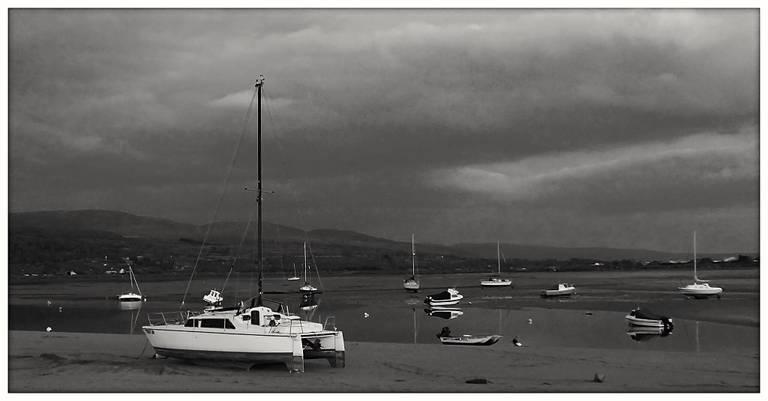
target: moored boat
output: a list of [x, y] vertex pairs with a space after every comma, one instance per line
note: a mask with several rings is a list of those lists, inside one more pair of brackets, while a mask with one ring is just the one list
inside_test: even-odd
[[420, 288], [420, 282], [417, 278], [416, 274], [415, 251], [415, 243], [414, 234], [412, 234], [412, 275], [408, 278], [403, 281], [403, 286], [406, 291], [414, 292], [418, 292]]
[[501, 279], [500, 252], [500, 245], [497, 241], [497, 274], [491, 276], [486, 280], [481, 280], [481, 287], [500, 287], [511, 286], [512, 282], [510, 279], [502, 278]]
[[442, 331], [437, 336], [441, 343], [445, 345], [460, 345], [483, 346], [488, 346], [496, 343], [503, 337], [500, 335], [474, 335], [466, 334], [458, 336], [451, 336], [449, 327], [443, 327]]
[[455, 288], [448, 288], [447, 290], [440, 293], [427, 296], [423, 302], [433, 307], [438, 306], [448, 306], [458, 304], [463, 297]]
[[713, 296], [720, 298], [723, 291], [723, 289], [719, 287], [710, 286], [708, 280], [702, 280], [697, 277], [697, 267], [696, 244], [696, 233], [694, 230], [693, 235], [693, 263], [694, 283], [677, 288], [680, 293], [688, 297], [699, 298], [707, 298]]
[[542, 297], [550, 297], [569, 296], [575, 294], [576, 292], [575, 286], [573, 284], [563, 283], [559, 283], [556, 289], [552, 289], [544, 290], [540, 293]]
[[[122, 294], [118, 296], [118, 301], [122, 304], [130, 304], [134, 305], [139, 304], [145, 300], [144, 296], [142, 294], [135, 276], [130, 263], [128, 265], [128, 270], [131, 289], [129, 292]], [[135, 289], [136, 292], [134, 292], [134, 285]]]
[[[161, 313], [149, 316], [149, 324], [142, 328], [157, 356], [171, 357], [195, 361], [205, 360], [229, 363], [237, 362], [248, 366], [260, 363], [282, 362], [292, 371], [304, 371], [304, 359], [325, 358], [334, 367], [345, 367], [345, 347], [343, 333], [332, 325], [313, 322], [303, 320], [298, 316], [290, 314], [287, 306], [279, 302], [270, 301], [263, 298], [263, 270], [264, 262], [262, 224], [262, 209], [263, 191], [261, 145], [261, 100], [263, 77], [259, 77], [255, 87], [258, 95], [257, 202], [257, 245], [258, 295], [233, 307], [221, 307], [207, 308], [200, 313], [178, 312], [169, 314]], [[271, 302], [273, 306], [267, 306], [266, 302]]]
[[665, 329], [671, 330], [673, 326], [671, 317], [659, 315], [648, 311], [641, 311], [640, 308], [636, 308], [624, 317], [630, 325], [643, 327]]

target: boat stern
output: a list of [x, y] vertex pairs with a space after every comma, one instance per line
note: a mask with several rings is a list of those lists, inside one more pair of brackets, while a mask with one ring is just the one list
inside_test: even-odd
[[325, 331], [322, 332], [302, 334], [301, 338], [303, 354], [303, 359], [327, 359], [331, 367], [338, 368], [345, 368], [345, 347], [343, 333], [342, 331]]

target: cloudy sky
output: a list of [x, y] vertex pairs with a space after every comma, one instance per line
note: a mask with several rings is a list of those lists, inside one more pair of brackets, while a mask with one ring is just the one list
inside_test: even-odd
[[[304, 228], [339, 228], [406, 241], [413, 231], [419, 241], [444, 243], [496, 241], [559, 246], [600, 246], [689, 251], [692, 230], [698, 230], [699, 249], [708, 253], [758, 250], [758, 101], [758, 10], [11, 10], [9, 20], [10, 211], [107, 208], [200, 224], [216, 219], [246, 219], [254, 195], [241, 189], [255, 183], [255, 123], [244, 124], [256, 76], [266, 76], [263, 114], [265, 187], [273, 192], [265, 201], [266, 220]], [[236, 148], [237, 154], [227, 187], [225, 178]], [[225, 196], [217, 216], [214, 212], [223, 187]]]

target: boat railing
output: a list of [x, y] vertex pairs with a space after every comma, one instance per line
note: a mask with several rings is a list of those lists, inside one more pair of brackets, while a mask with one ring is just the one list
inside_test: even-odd
[[180, 324], [183, 325], [190, 317], [195, 316], [201, 314], [201, 312], [185, 311], [174, 311], [172, 312], [156, 312], [148, 313], [147, 316], [149, 324], [154, 326], [157, 325], [176, 325]]

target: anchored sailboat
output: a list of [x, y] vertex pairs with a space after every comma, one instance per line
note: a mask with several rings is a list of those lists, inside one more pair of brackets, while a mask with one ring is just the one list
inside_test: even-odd
[[[118, 296], [119, 303], [121, 301], [121, 306], [125, 308], [126, 304], [131, 303], [137, 304], [135, 306], [140, 306], [141, 302], [145, 300], [141, 293], [138, 283], [134, 274], [130, 263], [128, 263], [129, 281], [130, 279], [131, 290], [124, 294]], [[134, 292], [134, 284], [135, 286], [135, 292]]]
[[406, 291], [413, 292], [417, 292], [420, 288], [420, 281], [416, 278], [415, 249], [415, 243], [414, 234], [412, 234], [412, 275], [408, 278], [403, 281], [403, 286]]
[[711, 287], [708, 280], [702, 280], [697, 277], [697, 267], [696, 244], [696, 233], [694, 230], [693, 235], [693, 261], [694, 283], [682, 287], [678, 287], [678, 289], [683, 295], [696, 298], [707, 298], [711, 296], [716, 296], [720, 299], [723, 289], [719, 287]]
[[500, 259], [500, 245], [497, 241], [497, 263], [498, 269], [496, 275], [492, 275], [489, 279], [481, 281], [481, 286], [486, 287], [491, 287], [510, 286], [513, 282], [509, 279], [501, 278], [500, 270], [501, 268]]
[[[301, 320], [299, 316], [290, 314], [286, 305], [263, 299], [262, 198], [261, 96], [264, 79], [260, 76], [255, 85], [258, 96], [258, 120], [257, 243], [258, 295], [232, 307], [207, 309], [200, 313], [180, 312], [173, 314], [160, 313], [149, 316], [149, 325], [142, 328], [157, 355], [192, 360], [211, 360], [242, 363], [248, 366], [259, 363], [284, 362], [291, 371], [304, 371], [304, 358], [326, 358], [333, 367], [343, 367], [345, 362], [345, 346], [342, 332], [328, 325]], [[270, 306], [265, 306], [265, 301], [270, 302]]]
[[297, 274], [296, 271], [296, 267], [294, 262], [293, 264], [293, 276], [288, 278], [287, 277], [287, 281], [296, 281], [300, 280], [300, 278]]
[[303, 245], [304, 257], [304, 285], [299, 288], [300, 292], [305, 293], [312, 293], [317, 291], [317, 288], [311, 285], [307, 271], [308, 271], [307, 258], [307, 253], [306, 240]]

